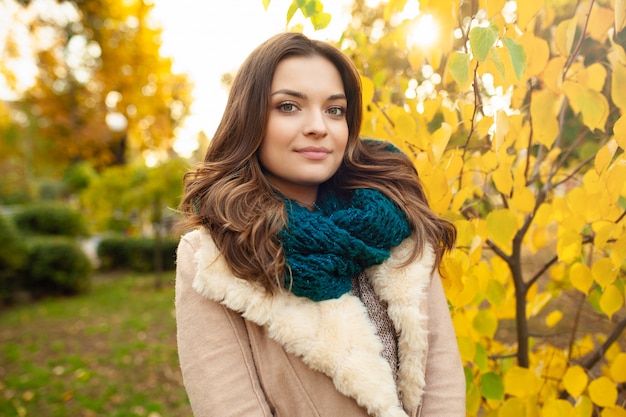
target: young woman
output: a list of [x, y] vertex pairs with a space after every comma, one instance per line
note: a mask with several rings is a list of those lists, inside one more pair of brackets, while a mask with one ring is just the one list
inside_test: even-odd
[[185, 175], [185, 192], [180, 207], [193, 231], [182, 237], [177, 254], [176, 311], [179, 355], [184, 382], [195, 416], [238, 417], [268, 416], [285, 417], [437, 417], [465, 417], [465, 381], [453, 327], [437, 269], [444, 253], [454, 245], [455, 229], [430, 210], [417, 174], [409, 159], [386, 142], [359, 139], [362, 111], [360, 79], [351, 61], [335, 47], [292, 32], [272, 37], [251, 53], [235, 77], [223, 118], [209, 146], [204, 163]]

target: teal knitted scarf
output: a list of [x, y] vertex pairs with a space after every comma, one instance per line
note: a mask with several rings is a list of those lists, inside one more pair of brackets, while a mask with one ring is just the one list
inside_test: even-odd
[[[291, 200], [285, 200], [288, 219], [287, 227], [280, 235], [288, 266], [286, 284], [295, 295], [306, 297], [315, 301], [337, 298], [351, 290], [352, 278], [358, 275], [367, 267], [379, 264], [390, 257], [390, 249], [400, 244], [410, 233], [410, 226], [404, 213], [393, 202], [378, 191], [370, 189], [356, 189], [349, 200], [342, 199], [331, 193], [326, 193], [319, 198], [314, 211], [310, 211]], [[291, 273], [292, 283], [289, 279]]]

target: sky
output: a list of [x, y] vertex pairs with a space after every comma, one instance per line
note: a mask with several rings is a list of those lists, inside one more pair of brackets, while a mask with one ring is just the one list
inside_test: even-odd
[[[264, 10], [262, 0], [222, 0], [214, 1], [182, 0], [155, 0], [154, 17], [163, 25], [163, 55], [171, 56], [174, 62], [174, 71], [188, 73], [194, 85], [194, 101], [190, 115], [176, 134], [175, 150], [183, 155], [187, 155], [197, 147], [197, 134], [203, 130], [209, 138], [213, 135], [223, 112], [228, 93], [221, 83], [222, 74], [234, 73], [245, 58], [257, 45], [273, 35], [286, 30], [286, 16], [291, 0], [271, 0], [268, 10]], [[323, 9], [332, 14], [333, 18], [328, 28], [323, 31], [314, 32], [310, 24], [304, 26], [304, 33], [312, 37], [328, 40], [337, 39], [350, 20], [349, 7], [351, 0], [326, 0]], [[306, 23], [299, 11], [291, 23]]]

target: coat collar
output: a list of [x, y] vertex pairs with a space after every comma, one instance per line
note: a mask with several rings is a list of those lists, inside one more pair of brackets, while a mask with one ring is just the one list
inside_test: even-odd
[[380, 299], [388, 302], [388, 313], [398, 333], [398, 346], [399, 366], [397, 387], [387, 361], [381, 356], [382, 344], [362, 302], [350, 293], [336, 299], [314, 302], [306, 298], [297, 297], [286, 290], [271, 294], [257, 284], [235, 277], [207, 232], [201, 231], [201, 247], [196, 254], [199, 269], [192, 285], [202, 295], [240, 313], [244, 318], [266, 328], [268, 335], [290, 353], [300, 357], [309, 367], [330, 377], [340, 392], [353, 398], [372, 415], [378, 417], [407, 417], [398, 400], [399, 395], [406, 410], [413, 416], [420, 403], [425, 383], [425, 361], [427, 350], [427, 334], [426, 293], [431, 277], [432, 253], [427, 253], [419, 260], [406, 265], [401, 262], [410, 252], [414, 243], [413, 238], [408, 238], [397, 247], [392, 249], [390, 259], [365, 271]]

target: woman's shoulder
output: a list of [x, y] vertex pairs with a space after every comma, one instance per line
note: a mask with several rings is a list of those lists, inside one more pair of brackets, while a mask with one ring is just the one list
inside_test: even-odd
[[212, 240], [207, 230], [201, 227], [186, 232], [181, 235], [180, 240], [178, 246], [178, 251], [185, 250], [190, 250], [195, 252], [202, 246], [204, 241], [209, 240], [212, 244]]

